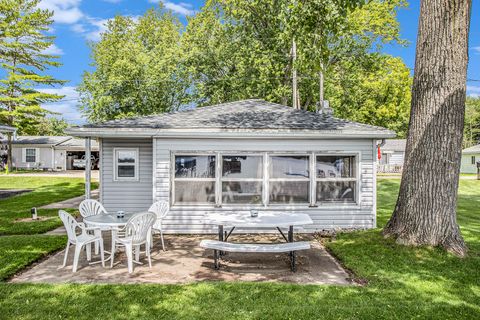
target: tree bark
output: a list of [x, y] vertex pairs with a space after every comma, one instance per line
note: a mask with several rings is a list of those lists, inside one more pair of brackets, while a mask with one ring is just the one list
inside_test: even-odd
[[404, 168], [399, 194], [394, 212], [384, 231], [384, 235], [394, 237], [398, 243], [409, 245], [426, 245], [439, 246], [460, 256], [465, 256], [467, 249], [456, 221], [457, 198], [465, 111], [467, 66], [468, 60], [468, 36], [470, 19], [471, 1], [463, 0], [423, 0], [421, 4], [416, 53], [415, 71], [412, 92], [411, 113], [407, 141]]

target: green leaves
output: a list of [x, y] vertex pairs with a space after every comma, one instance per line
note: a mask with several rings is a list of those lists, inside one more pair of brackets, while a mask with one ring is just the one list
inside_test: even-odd
[[92, 44], [92, 64], [96, 70], [92, 72], [84, 72], [82, 84], [79, 88], [81, 101], [81, 109], [88, 119], [93, 122], [139, 115], [146, 115], [175, 110], [184, 103], [188, 87], [180, 66], [181, 57], [180, 50], [180, 33], [183, 27], [173, 15], [160, 9], [156, 10], [151, 9], [136, 21], [129, 17], [118, 16], [107, 23], [107, 31], [103, 34], [100, 42]]
[[61, 84], [65, 82], [41, 73], [50, 67], [61, 65], [57, 60], [58, 56], [43, 54], [44, 50], [53, 45], [54, 36], [44, 35], [53, 21], [51, 18], [54, 13], [36, 8], [40, 0], [0, 0], [0, 62], [5, 75], [0, 81], [0, 122], [17, 127], [20, 134], [31, 132], [33, 127], [39, 123], [48, 112], [39, 105], [43, 103], [59, 100], [63, 96], [45, 93], [35, 90], [40, 85], [49, 85]]

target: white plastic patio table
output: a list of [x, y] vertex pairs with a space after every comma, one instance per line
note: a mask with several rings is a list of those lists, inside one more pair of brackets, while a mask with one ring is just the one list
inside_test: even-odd
[[[90, 226], [96, 227], [100, 227], [102, 230], [109, 229], [112, 231], [112, 247], [113, 249], [114, 242], [116, 235], [117, 230], [123, 228], [127, 223], [129, 219], [139, 213], [127, 213], [121, 218], [117, 217], [116, 213], [111, 214], [102, 214], [86, 217], [82, 220]], [[112, 252], [104, 251], [111, 254], [105, 261], [111, 260], [112, 256]]]
[[[257, 217], [251, 217], [250, 212], [240, 212], [230, 213], [226, 212], [222, 213], [216, 213], [208, 214], [204, 220], [208, 223], [213, 224], [218, 226], [219, 241], [226, 241], [235, 228], [277, 228], [287, 242], [293, 242], [293, 227], [313, 224], [313, 222], [309, 215], [306, 214], [294, 213], [259, 211]], [[280, 228], [288, 226], [288, 238], [284, 236], [284, 235]], [[224, 236], [223, 227], [230, 227], [232, 228], [229, 233]]]

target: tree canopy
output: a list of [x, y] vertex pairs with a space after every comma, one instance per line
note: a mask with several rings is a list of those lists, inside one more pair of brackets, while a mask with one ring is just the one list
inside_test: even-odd
[[90, 121], [97, 121], [121, 118], [138, 115], [146, 115], [175, 110], [184, 103], [188, 86], [180, 76], [181, 58], [179, 47], [182, 25], [172, 14], [163, 10], [150, 9], [138, 20], [131, 17], [117, 16], [107, 23], [107, 31], [102, 34], [101, 40], [97, 43], [91, 43], [93, 72], [84, 72], [82, 84], [79, 88], [80, 94], [81, 109]]
[[[391, 128], [401, 136], [405, 134], [408, 121], [409, 92], [411, 84], [410, 72], [401, 60], [380, 52], [385, 43], [405, 44], [399, 35], [399, 26], [396, 16], [397, 10], [406, 5], [404, 0], [373, 0], [369, 1], [325, 0], [296, 1], [288, 0], [256, 0], [247, 2], [239, 0], [208, 0], [203, 8], [188, 20], [185, 28], [164, 8], [152, 9], [137, 20], [127, 17], [117, 17], [109, 22], [100, 42], [92, 45], [93, 72], [86, 72], [80, 87], [82, 110], [91, 122], [168, 111], [187, 105], [200, 106], [255, 97], [288, 105], [292, 105], [292, 69], [298, 73], [298, 95], [301, 108], [314, 111], [320, 102], [320, 75], [325, 79], [324, 99], [329, 100], [337, 116]], [[292, 58], [292, 42], [297, 46], [295, 63]]]

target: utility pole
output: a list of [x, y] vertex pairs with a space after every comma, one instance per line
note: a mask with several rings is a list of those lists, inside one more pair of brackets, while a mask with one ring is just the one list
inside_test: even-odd
[[297, 101], [298, 103], [297, 90], [297, 72], [295, 64], [296, 64], [296, 44], [295, 40], [293, 40], [292, 45], [292, 106], [295, 110], [299, 108]]

